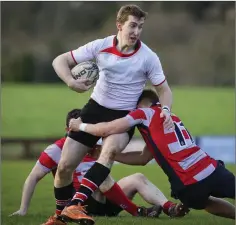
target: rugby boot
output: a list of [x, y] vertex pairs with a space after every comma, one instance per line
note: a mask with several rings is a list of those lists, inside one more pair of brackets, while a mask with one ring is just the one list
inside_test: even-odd
[[167, 211], [164, 210], [165, 213], [169, 216], [173, 218], [176, 217], [183, 217], [188, 214], [190, 210], [182, 203], [173, 203], [168, 209]]
[[62, 220], [63, 219], [56, 215], [52, 216], [50, 216], [46, 222], [41, 225], [67, 225], [67, 223]]
[[160, 206], [153, 206], [148, 208], [141, 206], [143, 207], [138, 207], [138, 216], [143, 217], [156, 217], [156, 218], [160, 216], [158, 215], [160, 215], [162, 211], [162, 207]]
[[94, 222], [93, 218], [87, 215], [87, 211], [86, 211], [84, 206], [83, 206], [79, 203], [78, 205], [74, 205], [66, 206], [63, 210], [60, 216], [62, 217], [63, 221], [68, 222], [74, 222], [78, 224], [85, 225], [93, 225], [94, 223]]

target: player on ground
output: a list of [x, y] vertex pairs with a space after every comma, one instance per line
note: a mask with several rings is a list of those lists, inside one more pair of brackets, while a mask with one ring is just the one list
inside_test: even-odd
[[[70, 52], [65, 53], [55, 58], [53, 62], [53, 66], [57, 74], [71, 89], [80, 93], [87, 90], [91, 87], [86, 85], [87, 80], [73, 79], [70, 69], [78, 63], [95, 59], [100, 71], [98, 80], [89, 101], [82, 110], [81, 117], [84, 122], [94, 123], [111, 121], [124, 116], [134, 109], [145, 85], [148, 80], [154, 85], [159, 97], [162, 108], [160, 114], [164, 119], [165, 128], [173, 128], [173, 122], [170, 115], [170, 110], [172, 102], [172, 93], [165, 78], [159, 58], [147, 45], [140, 41], [140, 37], [147, 14], [137, 6], [133, 5], [125, 5], [119, 10], [116, 23], [118, 31], [117, 35], [113, 35], [102, 39], [98, 39]], [[70, 132], [64, 145], [62, 157], [59, 163], [54, 183], [55, 189], [55, 195], [58, 200], [65, 200], [71, 195], [68, 189], [71, 189], [72, 185], [71, 175], [76, 167], [90, 148], [94, 146], [99, 138], [82, 132]], [[81, 189], [87, 186], [92, 187], [99, 187], [107, 177], [110, 172], [113, 162], [112, 156], [117, 152], [121, 152], [125, 148], [132, 136], [134, 130], [132, 129], [122, 134], [116, 134], [105, 138], [100, 157], [82, 181]], [[61, 213], [71, 220], [77, 222], [85, 221], [93, 223], [93, 218], [86, 216], [83, 212], [83, 208], [78, 203], [81, 201], [76, 196], [67, 208]]]
[[[177, 204], [167, 200], [167, 199], [158, 188], [153, 185], [144, 175], [137, 173], [121, 179], [117, 182], [125, 194], [131, 200], [137, 192], [144, 198], [142, 199], [155, 206], [150, 208], [138, 207], [134, 204], [130, 204], [133, 208], [134, 213], [131, 215], [148, 216], [153, 216], [157, 217], [163, 207], [163, 211], [168, 215], [172, 217], [184, 215], [182, 212], [177, 212]], [[54, 176], [61, 156], [61, 152], [65, 141], [65, 137], [58, 140], [53, 144], [47, 147], [41, 154], [37, 162], [30, 173], [25, 182], [22, 194], [21, 205], [19, 210], [11, 214], [11, 216], [16, 215], [24, 216], [27, 212], [36, 186], [41, 179], [51, 172]], [[107, 195], [110, 199], [114, 199], [114, 192], [111, 190], [102, 194], [99, 190], [85, 203], [88, 205], [87, 210], [89, 214], [104, 216], [117, 216], [122, 209], [121, 207], [114, 204], [110, 201], [106, 199]], [[101, 144], [101, 140], [99, 140], [96, 146], [86, 155], [73, 174], [73, 185], [76, 191], [79, 187], [83, 176], [87, 171], [95, 162], [100, 152]], [[64, 225], [66, 224], [59, 216], [62, 210], [68, 202], [68, 201], [61, 202], [56, 199], [56, 208], [55, 215], [50, 217], [44, 225]], [[68, 113], [66, 120], [67, 130], [68, 128], [69, 120], [72, 118], [78, 118], [80, 115], [80, 109], [74, 109]], [[125, 200], [121, 200], [122, 194], [118, 196], [119, 200], [114, 201], [118, 204], [125, 204], [124, 207], [126, 207]]]
[[[98, 136], [106, 136], [117, 133], [121, 133], [136, 125], [143, 137], [147, 145], [144, 149], [143, 155], [150, 156], [152, 155], [168, 177], [173, 195], [179, 199], [187, 207], [195, 209], [204, 209], [210, 213], [218, 216], [235, 219], [235, 207], [230, 203], [219, 198], [235, 198], [235, 176], [220, 163], [209, 156], [199, 147], [194, 142], [190, 134], [182, 122], [176, 115], [172, 114], [172, 118], [175, 126], [175, 130], [167, 129], [163, 126], [163, 118], [160, 117], [161, 107], [157, 96], [155, 92], [146, 89], [141, 96], [138, 103], [138, 109], [130, 113], [125, 117], [106, 123], [100, 123], [95, 125], [82, 123], [80, 118], [71, 121], [70, 129], [75, 130], [80, 130]], [[140, 154], [130, 152], [125, 155], [125, 159], [126, 163], [131, 164], [139, 160]]]

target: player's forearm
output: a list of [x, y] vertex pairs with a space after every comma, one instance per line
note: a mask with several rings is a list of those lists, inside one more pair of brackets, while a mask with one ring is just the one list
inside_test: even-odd
[[61, 55], [57, 56], [53, 61], [52, 65], [56, 73], [61, 80], [63, 80], [70, 88], [70, 85], [73, 80], [73, 78], [71, 74], [70, 66], [65, 53]]
[[82, 128], [82, 132], [83, 131], [90, 134], [95, 135], [93, 136], [105, 137], [111, 134], [112, 134], [112, 132], [107, 126], [108, 123], [99, 123], [97, 124], [86, 124], [85, 129], [84, 127], [84, 131]]
[[172, 102], [173, 98], [172, 96], [172, 92], [170, 88], [167, 83], [166, 84], [162, 86], [162, 84], [160, 87], [158, 86], [155, 88], [157, 92], [159, 99], [160, 102], [162, 106], [167, 106], [171, 111]]
[[142, 152], [143, 151], [133, 151], [135, 152], [130, 152], [120, 153], [116, 154], [115, 159], [115, 161], [125, 164], [130, 165], [146, 165], [148, 162], [148, 160], [143, 157]]
[[26, 180], [23, 188], [22, 195], [20, 210], [26, 214], [27, 211], [30, 204], [31, 199], [35, 189], [37, 182], [38, 184], [38, 179], [37, 179], [33, 177], [29, 176]]
[[[126, 117], [122, 117], [124, 118], [117, 119], [110, 122], [105, 122], [94, 124], [92, 124], [80, 123], [79, 128], [79, 130], [89, 133], [95, 136], [106, 137], [113, 134], [117, 134], [122, 133], [128, 130], [131, 126], [127, 118]], [[75, 125], [77, 124], [74, 124], [76, 129], [75, 130], [79, 127]], [[73, 124], [71, 125], [73, 128]], [[73, 123], [73, 121], [71, 122]]]

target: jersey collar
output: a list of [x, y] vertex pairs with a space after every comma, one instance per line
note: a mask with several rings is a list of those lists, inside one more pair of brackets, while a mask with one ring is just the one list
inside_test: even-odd
[[125, 54], [117, 50], [116, 45], [117, 47], [118, 41], [117, 36], [115, 36], [113, 40], [113, 50], [116, 55], [123, 57], [128, 57], [133, 55], [140, 49], [141, 45], [141, 41], [139, 40], [137, 40], [137, 42], [135, 46], [135, 51], [129, 54]]

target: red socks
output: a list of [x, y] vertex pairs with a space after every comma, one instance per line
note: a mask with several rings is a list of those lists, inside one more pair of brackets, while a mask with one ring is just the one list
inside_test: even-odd
[[116, 182], [112, 187], [111, 189], [110, 189], [106, 192], [104, 194], [109, 200], [122, 208], [131, 214], [131, 215], [136, 216], [137, 214], [138, 207], [129, 199], [128, 198], [124, 193], [120, 187]]

